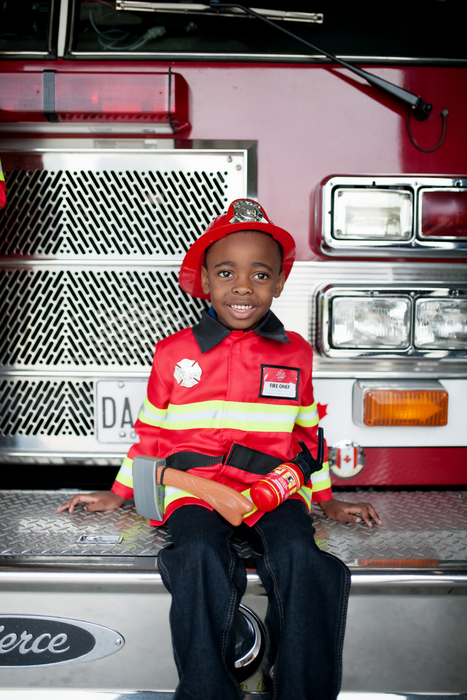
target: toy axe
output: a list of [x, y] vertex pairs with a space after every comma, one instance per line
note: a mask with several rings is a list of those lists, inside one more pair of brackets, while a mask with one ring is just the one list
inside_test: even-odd
[[[164, 498], [165, 486], [170, 486], [178, 488], [206, 502], [229, 522], [234, 526], [240, 525], [245, 514], [253, 511], [253, 504], [243, 495], [230, 487], [208, 479], [172, 468], [167, 468], [165, 460], [144, 456], [134, 457], [133, 465], [134, 499], [137, 512], [144, 517], [159, 521], [163, 520], [164, 514]], [[162, 475], [163, 485], [160, 483]]]

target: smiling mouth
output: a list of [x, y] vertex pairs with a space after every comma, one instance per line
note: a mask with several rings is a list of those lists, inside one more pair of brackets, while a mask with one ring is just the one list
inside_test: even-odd
[[254, 310], [256, 307], [252, 305], [240, 304], [232, 304], [228, 306], [232, 311], [238, 313], [242, 314], [246, 314]]

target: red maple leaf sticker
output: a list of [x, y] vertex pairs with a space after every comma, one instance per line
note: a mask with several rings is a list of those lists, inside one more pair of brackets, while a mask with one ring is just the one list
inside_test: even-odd
[[327, 404], [323, 405], [319, 403], [317, 405], [318, 415], [320, 420], [327, 415]]

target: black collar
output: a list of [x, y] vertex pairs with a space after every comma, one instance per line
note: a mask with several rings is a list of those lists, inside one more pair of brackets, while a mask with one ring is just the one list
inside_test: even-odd
[[[206, 311], [203, 311], [202, 317], [199, 323], [192, 328], [193, 333], [202, 353], [209, 351], [225, 339], [232, 331], [217, 320]], [[265, 318], [253, 331], [263, 337], [285, 343], [291, 343], [282, 324], [272, 311], [269, 311]]]

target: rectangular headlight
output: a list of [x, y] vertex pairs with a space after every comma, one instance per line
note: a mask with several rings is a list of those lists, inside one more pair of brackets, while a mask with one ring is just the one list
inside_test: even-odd
[[412, 234], [412, 194], [407, 191], [380, 189], [335, 188], [333, 199], [333, 237], [337, 239], [357, 239], [402, 241], [410, 239]]
[[335, 298], [332, 302], [331, 345], [336, 348], [365, 348], [388, 349], [406, 349], [410, 343], [410, 313], [411, 303], [408, 297], [372, 298], [360, 297], [345, 297]]
[[421, 349], [467, 349], [467, 299], [432, 299], [420, 299], [416, 301], [415, 322], [415, 332], [414, 345]]

